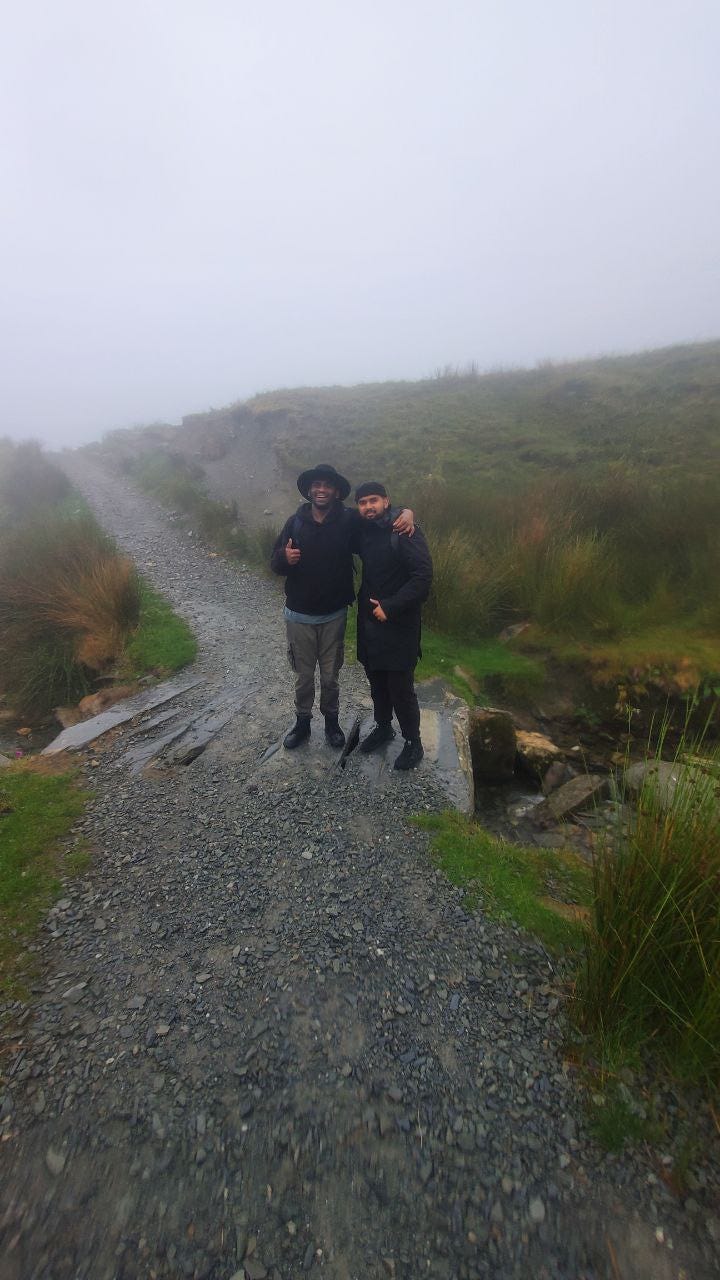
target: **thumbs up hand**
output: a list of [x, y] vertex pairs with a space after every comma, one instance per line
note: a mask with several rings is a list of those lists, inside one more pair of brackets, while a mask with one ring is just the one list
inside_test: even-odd
[[293, 547], [293, 543], [292, 538], [289, 538], [284, 550], [285, 550], [285, 555], [288, 565], [293, 566], [299, 562], [301, 555], [300, 549]]

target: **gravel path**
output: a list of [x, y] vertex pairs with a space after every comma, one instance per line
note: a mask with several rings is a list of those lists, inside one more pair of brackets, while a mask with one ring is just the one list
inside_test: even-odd
[[[96, 796], [76, 832], [96, 849], [88, 876], [69, 885], [48, 919], [42, 947], [43, 972], [31, 1009], [11, 1008], [13, 1037], [3, 1056], [0, 1276], [5, 1280], [40, 1278], [192, 1277], [289, 1280], [320, 1271], [333, 1280], [451, 1278], [601, 1280], [707, 1278], [717, 1275], [720, 1226], [712, 1206], [710, 1174], [699, 1157], [689, 1201], [677, 1199], [642, 1158], [606, 1156], [584, 1132], [581, 1098], [562, 1061], [561, 982], [540, 945], [516, 931], [464, 913], [459, 895], [434, 868], [409, 814], [442, 802], [429, 770], [377, 790], [355, 770], [321, 775], [304, 771], [302, 755], [261, 767], [262, 753], [287, 723], [291, 692], [275, 586], [205, 553], [146, 500], [76, 457], [67, 467], [117, 539], [195, 627], [202, 646], [196, 669], [209, 683], [184, 697], [188, 707], [226, 683], [251, 690], [248, 706], [191, 766], [137, 777], [127, 770], [124, 732], [83, 757]], [[360, 672], [344, 672], [346, 700], [365, 695]]]

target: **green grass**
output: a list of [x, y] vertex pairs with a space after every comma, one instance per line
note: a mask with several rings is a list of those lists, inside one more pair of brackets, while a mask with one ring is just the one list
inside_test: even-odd
[[643, 1142], [655, 1145], [663, 1138], [664, 1130], [657, 1117], [649, 1114], [646, 1106], [633, 1096], [629, 1089], [616, 1081], [608, 1081], [602, 1089], [593, 1093], [589, 1102], [588, 1117], [588, 1126], [595, 1140], [608, 1151], [618, 1152], [627, 1147]]
[[[419, 681], [439, 674], [462, 696], [469, 701], [487, 701], [481, 691], [487, 682], [497, 691], [502, 690], [510, 694], [521, 695], [540, 688], [544, 679], [544, 670], [539, 662], [495, 640], [487, 639], [473, 645], [424, 627], [422, 638], [423, 655], [416, 670], [416, 677]], [[470, 677], [470, 681], [455, 669], [459, 668]]]
[[27, 962], [26, 945], [59, 888], [59, 878], [64, 870], [77, 871], [77, 861], [63, 853], [61, 842], [82, 811], [87, 796], [78, 787], [74, 773], [44, 774], [25, 764], [10, 767], [0, 772], [0, 990], [7, 994], [13, 990]]
[[623, 684], [627, 702], [635, 706], [650, 690], [685, 696], [704, 689], [709, 697], [720, 685], [720, 636], [717, 632], [700, 631], [687, 619], [676, 619], [673, 624], [663, 623], [650, 625], [643, 632], [612, 639], [585, 641], [534, 628], [519, 638], [519, 645], [529, 643], [550, 653], [561, 663], [592, 670], [594, 682], [599, 685]]
[[145, 580], [140, 581], [140, 617], [137, 631], [127, 643], [122, 665], [124, 678], [140, 676], [149, 672], [156, 673], [173, 672], [192, 662], [197, 654], [197, 642], [188, 624], [174, 612], [169, 602], [152, 588]]
[[[432, 833], [432, 854], [451, 881], [465, 889], [467, 902], [472, 907], [480, 905], [487, 915], [494, 919], [515, 924], [538, 936], [552, 951], [580, 947], [584, 936], [582, 917], [591, 901], [591, 872], [581, 858], [573, 852], [514, 846], [492, 836], [467, 817], [450, 812], [437, 815], [422, 815], [413, 819], [417, 825]], [[554, 910], [547, 900], [561, 904]], [[570, 919], [559, 912], [567, 907]]]
[[[595, 859], [593, 881], [593, 918], [577, 986], [574, 1017], [603, 1062], [616, 1056], [621, 1045], [623, 1053], [636, 1056], [651, 1051], [676, 1077], [720, 1084], [720, 748], [692, 747], [693, 764], [683, 763], [691, 745], [681, 742], [673, 762], [674, 792], [670, 798], [666, 785], [649, 776], [634, 807]], [[655, 759], [662, 759], [662, 734]]]

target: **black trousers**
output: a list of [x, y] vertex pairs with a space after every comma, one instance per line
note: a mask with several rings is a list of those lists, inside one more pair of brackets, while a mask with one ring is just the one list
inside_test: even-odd
[[365, 667], [373, 702], [375, 720], [377, 724], [390, 725], [394, 711], [400, 726], [403, 737], [407, 739], [420, 739], [420, 711], [414, 687], [414, 669], [400, 671], [388, 670], [371, 670]]

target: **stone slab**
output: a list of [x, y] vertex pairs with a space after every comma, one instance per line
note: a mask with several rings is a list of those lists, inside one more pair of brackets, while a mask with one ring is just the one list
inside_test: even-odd
[[110, 730], [132, 719], [143, 711], [148, 711], [169, 701], [175, 697], [196, 687], [204, 682], [203, 678], [193, 677], [182, 680], [170, 680], [115, 704], [100, 714], [62, 731], [55, 739], [44, 748], [42, 755], [52, 755], [65, 750], [79, 750]]
[[[443, 788], [450, 806], [470, 814], [474, 807], [474, 787], [469, 745], [469, 708], [438, 679], [419, 684], [417, 690], [421, 713], [421, 735], [426, 756], [416, 773], [432, 772]], [[403, 745], [400, 735], [378, 751], [366, 756], [356, 748], [342, 760], [342, 753], [331, 749], [325, 741], [322, 718], [314, 717], [310, 739], [291, 752], [284, 749], [281, 739], [267, 748], [259, 764], [258, 772], [282, 779], [289, 768], [302, 768], [309, 776], [330, 778], [344, 763], [347, 773], [358, 771], [380, 789], [397, 782], [398, 776], [394, 770], [394, 762]], [[341, 722], [347, 738], [352, 733], [356, 720], [360, 718], [360, 742], [369, 733], [374, 723], [369, 698], [365, 707], [351, 707]]]

